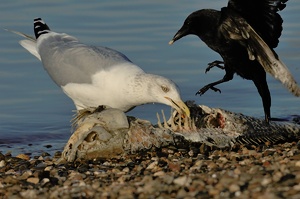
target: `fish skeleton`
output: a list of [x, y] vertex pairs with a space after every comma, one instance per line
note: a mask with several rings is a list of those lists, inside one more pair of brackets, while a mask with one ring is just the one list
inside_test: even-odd
[[79, 159], [108, 158], [124, 154], [136, 153], [154, 148], [173, 146], [180, 149], [187, 148], [204, 145], [221, 149], [230, 149], [238, 145], [253, 145], [255, 146], [273, 144], [284, 142], [298, 141], [300, 137], [300, 125], [292, 122], [278, 121], [273, 121], [267, 124], [264, 119], [260, 119], [229, 111], [217, 108], [212, 108], [202, 105], [197, 105], [192, 102], [186, 102], [191, 112], [191, 119], [182, 116], [174, 110], [171, 114], [171, 118], [167, 121], [163, 113], [163, 123], [160, 122], [160, 117], [158, 124], [154, 125], [149, 121], [127, 116], [120, 110], [111, 108], [103, 109], [95, 109], [91, 108], [80, 111], [74, 121], [74, 132], [65, 146], [61, 160], [72, 161]]

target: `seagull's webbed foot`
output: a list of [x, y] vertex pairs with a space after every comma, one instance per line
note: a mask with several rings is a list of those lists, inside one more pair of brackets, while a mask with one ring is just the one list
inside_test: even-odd
[[103, 105], [99, 105], [92, 113], [99, 112], [103, 111], [103, 110], [107, 109], [107, 107]]
[[208, 66], [205, 71], [206, 74], [209, 70], [210, 71], [211, 68], [216, 67], [217, 67], [223, 70], [225, 69], [225, 66], [220, 64], [225, 64], [223, 63], [225, 62], [216, 60], [210, 63], [208, 63]]

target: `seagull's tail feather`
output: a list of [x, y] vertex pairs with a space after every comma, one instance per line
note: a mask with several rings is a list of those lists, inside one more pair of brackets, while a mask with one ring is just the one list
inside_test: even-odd
[[37, 40], [32, 36], [28, 35], [27, 34], [12, 30], [8, 29], [3, 29], [5, 30], [13, 33], [21, 36], [25, 38], [34, 42]]
[[36, 39], [43, 34], [49, 33], [50, 31], [50, 29], [46, 23], [40, 18], [35, 18], [34, 21], [34, 31]]
[[23, 47], [40, 60], [41, 60], [41, 58], [37, 50], [36, 45], [36, 40], [35, 38], [31, 36], [17, 31], [5, 29], [5, 30], [21, 36], [27, 39], [23, 40], [22, 40], [19, 42], [22, 47]]
[[26, 40], [23, 40], [19, 41], [20, 45], [30, 52], [30, 53], [36, 57], [41, 61], [41, 58], [37, 50], [36, 45], [36, 41]]
[[36, 18], [35, 20], [34, 18], [34, 28], [35, 38], [31, 36], [17, 31], [5, 29], [5, 30], [21, 36], [27, 39], [23, 40], [22, 40], [19, 42], [22, 47], [23, 47], [40, 60], [41, 60], [41, 58], [37, 50], [36, 42], [37, 43], [36, 39], [43, 34], [50, 32], [50, 30], [46, 23], [40, 18]]

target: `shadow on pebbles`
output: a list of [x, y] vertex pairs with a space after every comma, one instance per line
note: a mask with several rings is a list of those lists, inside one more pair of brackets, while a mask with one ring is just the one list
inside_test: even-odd
[[62, 153], [58, 152], [52, 157], [46, 153], [33, 157], [22, 154], [14, 157], [8, 154], [0, 154], [0, 198], [58, 198], [62, 199], [67, 198], [159, 198], [255, 198], [267, 199], [286, 198], [300, 198], [300, 143], [287, 143], [268, 147], [246, 147], [240, 146], [229, 151], [215, 150], [208, 148], [193, 148], [189, 150], [183, 150], [172, 148], [162, 148], [131, 155], [126, 155], [110, 159], [96, 159], [88, 161], [58, 164], [56, 162]]

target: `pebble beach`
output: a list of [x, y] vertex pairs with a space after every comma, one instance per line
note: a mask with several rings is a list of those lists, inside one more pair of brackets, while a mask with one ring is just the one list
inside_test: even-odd
[[52, 156], [46, 153], [33, 157], [23, 154], [13, 157], [9, 154], [0, 154], [0, 198], [62, 198], [180, 198], [260, 198], [267, 199], [286, 198], [295, 199], [300, 197], [300, 143], [284, 143], [272, 146], [263, 146], [259, 147], [249, 146], [238, 146], [230, 150], [225, 151], [204, 146], [196, 147], [189, 150], [170, 148], [154, 149], [136, 154], [125, 155], [108, 159], [99, 159], [80, 161], [69, 163], [59, 161], [62, 152], [57, 152]]

